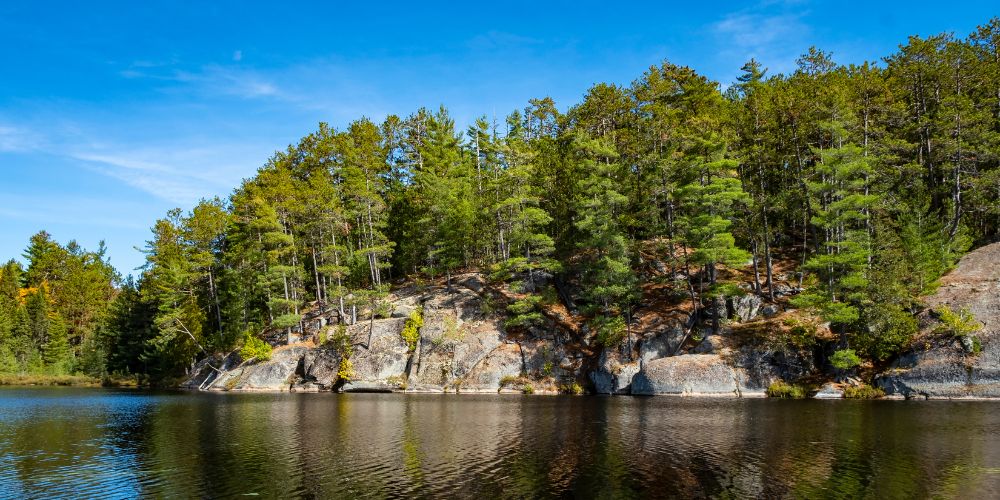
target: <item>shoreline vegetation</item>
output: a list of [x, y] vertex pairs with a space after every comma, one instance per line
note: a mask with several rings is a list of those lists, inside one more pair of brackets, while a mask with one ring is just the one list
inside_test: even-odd
[[[166, 386], [199, 377], [208, 388], [227, 374], [225, 389], [253, 385], [227, 369], [263, 365], [280, 353], [286, 377], [268, 383], [289, 387], [309, 357], [322, 373], [296, 379], [329, 390], [387, 385], [372, 373], [371, 352], [381, 349], [396, 361], [433, 359], [434, 374], [421, 369], [393, 383], [453, 388], [467, 381], [442, 354], [477, 333], [462, 322], [488, 322], [496, 352], [521, 370], [484, 375], [480, 381], [516, 377], [523, 393], [545, 392], [539, 381], [576, 392], [681, 391], [735, 379], [737, 396], [746, 388], [763, 393], [774, 376], [782, 378], [773, 395], [804, 396], [801, 384], [854, 381], [837, 394], [878, 398], [877, 377], [930, 353], [944, 360], [937, 365], [992, 377], [992, 316], [976, 305], [992, 299], [973, 285], [959, 303], [928, 305], [943, 278], [968, 251], [1000, 242], [1000, 18], [991, 19], [968, 35], [944, 34], [910, 38], [880, 61], [841, 65], [828, 52], [810, 47], [788, 74], [772, 74], [754, 58], [744, 63], [735, 82], [718, 82], [669, 61], [650, 66], [628, 85], [595, 83], [578, 103], [560, 109], [550, 97], [537, 98], [502, 119], [482, 115], [462, 131], [444, 106], [374, 121], [364, 116], [339, 129], [325, 123], [270, 158], [226, 198], [205, 199], [189, 209], [174, 208], [152, 226], [140, 274], [123, 278], [109, 262], [103, 242], [95, 251], [56, 241], [44, 230], [31, 237], [21, 262], [12, 259], [0, 268], [0, 373], [45, 374], [2, 377], [13, 382], [62, 385], [137, 380], [136, 385]], [[769, 373], [749, 388], [732, 354]], [[937, 371], [924, 381], [929, 389], [957, 378]], [[399, 291], [413, 289], [401, 317]], [[538, 352], [535, 366], [524, 354], [525, 344]], [[309, 342], [293, 356], [279, 349]], [[476, 277], [460, 294], [460, 275]], [[896, 378], [892, 387], [910, 391], [907, 380]], [[703, 385], [707, 370], [718, 377]]]
[[140, 388], [147, 387], [136, 377], [99, 378], [86, 375], [57, 375], [35, 374], [0, 374], [0, 386], [28, 387], [47, 386], [86, 387], [125, 388]]

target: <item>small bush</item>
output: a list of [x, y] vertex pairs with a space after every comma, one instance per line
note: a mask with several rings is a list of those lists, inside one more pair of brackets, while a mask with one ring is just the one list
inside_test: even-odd
[[574, 382], [570, 384], [565, 384], [560, 386], [560, 392], [565, 394], [576, 395], [581, 395], [585, 392], [583, 388], [578, 382]]
[[968, 309], [964, 308], [957, 312], [953, 311], [949, 306], [942, 306], [934, 310], [942, 323], [938, 330], [950, 334], [957, 337], [962, 337], [976, 333], [982, 328], [982, 324], [978, 322]]
[[482, 298], [480, 304], [480, 312], [485, 315], [489, 316], [494, 314], [497, 309], [497, 301], [491, 294], [487, 293]]
[[501, 378], [499, 382], [499, 388], [503, 388], [518, 383], [519, 377], [511, 375], [506, 375]]
[[393, 304], [387, 301], [379, 301], [375, 303], [373, 309], [373, 313], [376, 318], [382, 318], [380, 319], [390, 318], [394, 312], [394, 308]]
[[830, 362], [833, 367], [839, 370], [848, 370], [859, 365], [861, 361], [853, 349], [843, 349], [835, 352], [830, 358]]
[[534, 389], [532, 385], [530, 384], [525, 384], [522, 389], [522, 393], [528, 395], [532, 394], [534, 393]]
[[407, 343], [409, 351], [412, 352], [416, 349], [417, 343], [420, 339], [419, 329], [422, 327], [424, 322], [421, 309], [416, 309], [411, 312], [405, 323], [403, 331], [401, 333], [403, 340]]
[[243, 345], [240, 350], [241, 357], [245, 360], [254, 359], [260, 361], [266, 361], [270, 359], [272, 354], [272, 347], [266, 342], [247, 331], [244, 335]]
[[338, 379], [347, 382], [351, 381], [355, 377], [355, 373], [353, 368], [353, 364], [349, 358], [343, 357], [340, 362], [338, 369]]
[[807, 395], [807, 390], [800, 385], [790, 384], [780, 380], [774, 382], [767, 388], [766, 393], [768, 397], [776, 398], [795, 399], [805, 398]]
[[560, 300], [557, 289], [555, 287], [550, 285], [545, 287], [541, 292], [541, 303], [545, 305], [553, 305], [558, 304]]
[[882, 389], [866, 385], [861, 385], [859, 386], [849, 386], [844, 388], [843, 392], [846, 399], [878, 399], [884, 397], [885, 393]]

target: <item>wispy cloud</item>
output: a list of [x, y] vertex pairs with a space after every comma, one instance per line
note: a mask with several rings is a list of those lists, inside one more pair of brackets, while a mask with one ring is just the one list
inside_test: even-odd
[[728, 13], [710, 26], [710, 30], [716, 37], [724, 56], [744, 60], [754, 58], [768, 66], [772, 72], [787, 72], [794, 68], [794, 62], [798, 54], [805, 50], [803, 46], [812, 32], [804, 17], [809, 13], [799, 4], [803, 2], [787, 1], [763, 1], [752, 7]]
[[[170, 64], [158, 65], [146, 65], [136, 62], [118, 72], [121, 77], [133, 80], [145, 79], [178, 85], [160, 89], [168, 93], [191, 92], [207, 97], [227, 96], [248, 99], [277, 97], [281, 93], [277, 85], [263, 74], [252, 69], [230, 64], [222, 65], [214, 64], [192, 69], [182, 69]], [[242, 61], [242, 51], [236, 51], [232, 58], [234, 62]]]
[[39, 148], [42, 143], [42, 138], [31, 130], [23, 127], [0, 124], [0, 152], [22, 152], [31, 151]]
[[[207, 150], [161, 147], [137, 151], [120, 148], [102, 152], [76, 152], [69, 155], [94, 171], [121, 181], [128, 185], [161, 199], [186, 207], [191, 206], [200, 199], [226, 192], [238, 183], [242, 176], [264, 160], [258, 158], [252, 159], [240, 155], [232, 148], [223, 147], [216, 150]], [[221, 158], [233, 154], [242, 160]]]

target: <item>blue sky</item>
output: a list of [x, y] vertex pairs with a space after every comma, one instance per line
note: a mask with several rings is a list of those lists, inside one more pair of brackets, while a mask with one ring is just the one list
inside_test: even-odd
[[506, 2], [500, 3], [354, 2], [213, 2], [5, 2], [0, 5], [0, 259], [20, 256], [30, 235], [44, 228], [64, 243], [73, 238], [89, 249], [106, 239], [112, 263], [126, 275], [144, 262], [137, 250], [148, 238], [150, 225], [172, 207], [190, 208], [200, 197], [225, 196], [274, 152], [314, 129], [319, 120], [340, 127], [363, 115], [378, 120], [390, 113], [405, 115], [422, 106], [447, 105], [462, 126], [481, 114], [503, 116], [535, 97], [552, 96], [562, 110], [578, 101], [589, 86], [597, 82], [628, 83], [664, 59], [691, 67], [724, 84], [734, 79], [742, 62], [754, 56], [773, 72], [790, 71], [797, 56], [813, 45], [832, 52], [838, 63], [872, 61], [892, 52], [907, 36], [953, 32], [962, 37], [1000, 11], [994, 2], [843, 2], [827, 1], [699, 2]]

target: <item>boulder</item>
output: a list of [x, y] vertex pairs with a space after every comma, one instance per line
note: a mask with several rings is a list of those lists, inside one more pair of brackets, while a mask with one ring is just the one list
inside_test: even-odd
[[297, 373], [301, 365], [302, 358], [310, 349], [303, 346], [291, 346], [275, 349], [268, 361], [246, 364], [232, 369], [212, 383], [210, 389], [215, 390], [254, 391], [288, 391], [298, 378]]
[[[461, 385], [470, 390], [484, 389], [497, 390], [499, 379], [510, 371], [505, 367], [503, 374], [486, 375], [481, 373], [480, 378], [485, 379], [490, 387], [478, 387], [478, 382], [465, 380], [468, 374], [488, 356], [503, 345], [506, 339], [499, 320], [483, 316], [481, 298], [469, 289], [458, 289], [451, 293], [435, 293], [424, 301], [424, 324], [420, 331], [421, 338], [408, 379], [408, 390], [443, 390], [447, 387]], [[495, 377], [497, 384], [491, 383]], [[520, 365], [516, 373], [521, 371]]]
[[828, 383], [823, 385], [817, 393], [813, 397], [816, 399], [840, 399], [844, 397], [844, 393], [840, 388], [835, 385], [831, 383]]
[[590, 379], [594, 386], [594, 391], [599, 394], [630, 394], [633, 378], [640, 370], [639, 363], [626, 361], [618, 348], [605, 348], [600, 357], [598, 369], [589, 373]]
[[752, 294], [733, 297], [728, 300], [729, 314], [737, 321], [750, 321], [757, 318], [760, 312], [763, 302], [759, 296]]
[[707, 335], [695, 348], [691, 350], [691, 353], [698, 354], [724, 353], [728, 347], [728, 343], [725, 338], [719, 335]]
[[729, 365], [721, 356], [713, 354], [700, 355], [692, 354], [655, 359], [647, 362], [632, 380], [631, 393], [637, 395], [707, 395], [718, 396], [729, 395], [738, 397], [743, 394], [742, 380], [745, 376], [741, 369]]
[[673, 355], [678, 349], [685, 336], [685, 331], [683, 326], [678, 322], [671, 322], [655, 333], [651, 336], [640, 341], [638, 346], [639, 352], [639, 363], [642, 364], [651, 360]]
[[729, 317], [729, 311], [726, 298], [723, 296], [715, 296], [705, 310], [705, 314], [710, 318], [716, 318], [720, 320], [727, 320]]
[[405, 323], [405, 318], [391, 318], [389, 319], [378, 319], [373, 322], [363, 321], [349, 327], [348, 331], [353, 343], [353, 353], [350, 358], [354, 372], [352, 380], [344, 386], [344, 391], [359, 390], [367, 390], [387, 385], [388, 378], [405, 379], [404, 374], [410, 358], [409, 345], [400, 337]]
[[765, 304], [760, 309], [760, 314], [766, 318], [770, 318], [775, 316], [779, 314], [780, 310], [779, 306], [772, 304]]
[[302, 362], [302, 376], [305, 381], [310, 382], [323, 389], [330, 389], [335, 385], [339, 378], [338, 374], [341, 360], [341, 356], [336, 350], [320, 348], [308, 351], [304, 354]]

